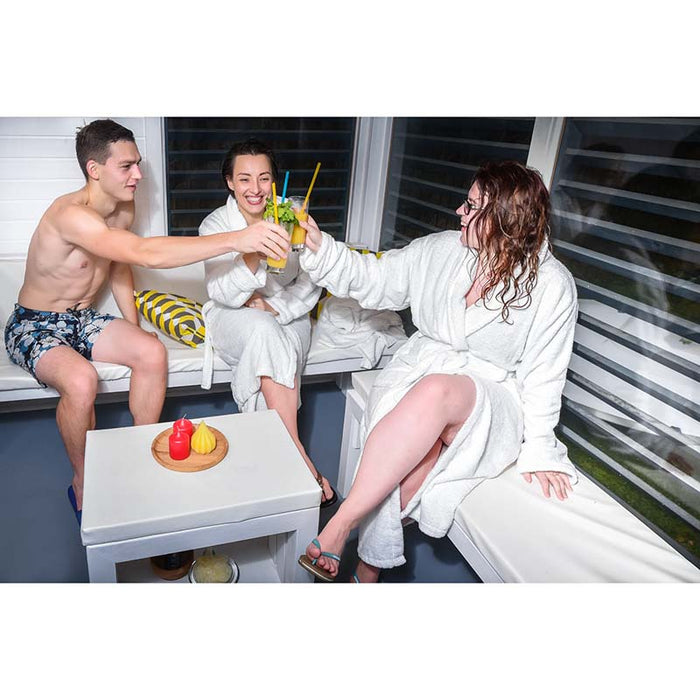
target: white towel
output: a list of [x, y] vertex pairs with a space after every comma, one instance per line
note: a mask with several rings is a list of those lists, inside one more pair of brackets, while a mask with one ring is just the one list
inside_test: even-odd
[[351, 348], [359, 350], [363, 358], [361, 365], [362, 369], [370, 369], [376, 366], [385, 350], [400, 342], [405, 341], [406, 337], [400, 316], [395, 312], [364, 309], [353, 299], [330, 297], [324, 301], [322, 309], [313, 331], [314, 345], [330, 348]]

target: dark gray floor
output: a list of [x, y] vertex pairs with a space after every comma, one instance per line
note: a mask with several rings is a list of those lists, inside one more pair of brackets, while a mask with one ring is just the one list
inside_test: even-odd
[[[53, 410], [0, 414], [0, 582], [87, 582], [87, 565], [77, 523], [66, 495], [72, 472], [56, 427]], [[336, 485], [345, 398], [333, 383], [302, 386], [302, 407], [300, 413], [300, 435], [312, 459], [332, 484]], [[423, 535], [415, 525], [405, 528], [407, 564], [384, 573], [383, 580], [389, 582], [478, 582], [478, 578], [447, 539], [436, 540]], [[185, 413], [192, 418], [233, 412], [231, 395], [222, 393], [197, 397], [167, 398], [162, 417], [163, 421], [175, 420]], [[119, 427], [131, 424], [125, 403], [97, 405], [97, 428]], [[351, 539], [345, 550], [339, 580], [348, 580], [356, 564], [356, 539]], [[321, 511], [321, 525], [325, 523], [335, 510], [336, 506]]]

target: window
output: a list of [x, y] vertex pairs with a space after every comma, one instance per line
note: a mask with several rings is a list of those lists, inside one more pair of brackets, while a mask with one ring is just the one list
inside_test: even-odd
[[210, 212], [224, 204], [228, 195], [220, 174], [224, 155], [233, 143], [254, 136], [269, 144], [275, 152], [280, 170], [277, 186], [280, 195], [286, 169], [290, 171], [287, 195], [305, 195], [318, 161], [322, 164], [310, 201], [310, 212], [325, 231], [340, 238], [345, 233], [355, 133], [355, 118], [166, 118], [168, 219], [170, 235], [197, 235], [199, 224]]
[[700, 554], [700, 405], [700, 373], [698, 369], [700, 316], [700, 119], [568, 119], [552, 186], [552, 226], [555, 252], [577, 279], [580, 313], [562, 413], [561, 434], [650, 495], [688, 526], [674, 540], [697, 558]]
[[390, 159], [380, 245], [382, 250], [401, 247], [418, 237], [441, 230], [456, 230], [458, 226], [455, 210], [463, 201], [470, 181], [481, 163], [490, 160], [515, 160], [526, 164], [535, 119], [525, 118], [394, 118]]

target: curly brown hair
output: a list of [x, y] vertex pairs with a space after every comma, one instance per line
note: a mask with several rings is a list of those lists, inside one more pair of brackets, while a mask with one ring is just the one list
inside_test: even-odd
[[505, 286], [495, 297], [503, 306], [501, 314], [504, 321], [508, 320], [510, 308], [527, 308], [531, 302], [531, 293], [536, 283], [539, 264], [538, 254], [544, 241], [551, 247], [548, 239], [550, 207], [549, 193], [539, 173], [515, 161], [488, 162], [479, 168], [472, 181], [479, 188], [482, 199], [482, 207], [476, 216], [469, 222], [469, 227], [474, 226], [480, 252], [484, 253], [486, 280], [483, 290], [484, 304], [488, 294], [501, 283]]

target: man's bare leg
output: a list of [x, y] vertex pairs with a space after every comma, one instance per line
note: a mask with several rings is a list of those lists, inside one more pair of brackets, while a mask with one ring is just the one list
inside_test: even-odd
[[159, 421], [164, 400], [167, 381], [167, 349], [157, 337], [122, 319], [115, 319], [100, 333], [92, 349], [92, 356], [94, 360], [121, 364], [132, 368], [129, 397], [129, 407], [135, 425], [153, 424]]
[[[449, 445], [473, 409], [476, 398], [476, 388], [470, 377], [453, 375], [431, 375], [418, 382], [384, 418], [377, 424], [368, 437], [354, 483], [347, 497], [318, 537], [323, 550], [340, 554], [352, 529], [416, 469], [416, 475], [409, 479], [407, 489], [415, 492], [429, 471], [429, 454], [438, 449], [438, 440]], [[335, 576], [338, 568], [337, 562], [320, 556], [319, 548], [310, 543], [305, 553], [311, 558], [321, 557], [316, 564]]]
[[78, 510], [82, 510], [84, 464], [86, 432], [95, 428], [95, 415], [94, 406], [98, 379], [96, 370], [91, 363], [70, 347], [60, 346], [51, 349], [44, 353], [36, 365], [36, 374], [39, 379], [59, 392], [60, 397], [56, 412], [57, 425], [74, 472], [72, 483], [75, 494]]
[[[261, 381], [261, 390], [268, 408], [277, 410], [284, 424], [312, 474], [317, 481], [319, 473], [301, 443], [298, 433], [298, 410], [299, 378], [295, 376], [294, 389], [289, 388], [276, 382], [267, 376], [262, 376]], [[324, 500], [330, 499], [333, 495], [331, 486], [326, 478], [322, 476], [322, 485]]]

